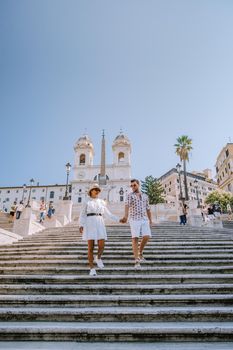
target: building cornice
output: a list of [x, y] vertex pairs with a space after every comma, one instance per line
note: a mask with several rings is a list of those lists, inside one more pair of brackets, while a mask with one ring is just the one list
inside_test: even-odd
[[224, 180], [224, 181], [219, 182], [218, 186], [221, 187], [223, 187], [227, 185], [233, 181], [233, 174], [232, 174], [225, 179]]
[[215, 168], [217, 166], [219, 161], [221, 160], [219, 159], [223, 156], [222, 155], [226, 150], [229, 146], [233, 146], [233, 143], [227, 143], [222, 149], [217, 157], [216, 163], [215, 164]]
[[[214, 180], [206, 178], [205, 176], [200, 176], [202, 175], [195, 174], [188, 172], [187, 173], [187, 177], [188, 177], [202, 181], [207, 182], [212, 184], [217, 185], [217, 181], [216, 183]], [[177, 168], [173, 168], [166, 173], [158, 178], [159, 181], [161, 181], [166, 178], [173, 174], [177, 174], [178, 177], [178, 173], [176, 169]], [[184, 174], [183, 170], [180, 171], [181, 175], [185, 175]]]
[[[26, 189], [30, 188], [34, 189], [32, 188], [44, 188], [59, 187], [66, 187], [66, 184], [54, 184], [52, 185], [48, 185], [30, 186], [31, 185], [26, 186]], [[9, 189], [23, 189], [23, 186], [3, 186], [5, 187], [0, 187], [0, 190]]]

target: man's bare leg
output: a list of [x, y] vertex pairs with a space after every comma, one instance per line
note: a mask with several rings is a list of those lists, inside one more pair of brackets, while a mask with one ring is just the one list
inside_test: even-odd
[[132, 247], [135, 260], [138, 260], [138, 238], [136, 237], [134, 238], [132, 238]]
[[145, 247], [148, 242], [150, 238], [149, 234], [148, 236], [143, 236], [143, 237], [140, 244], [139, 253], [139, 257], [142, 258], [143, 254], [144, 247]]

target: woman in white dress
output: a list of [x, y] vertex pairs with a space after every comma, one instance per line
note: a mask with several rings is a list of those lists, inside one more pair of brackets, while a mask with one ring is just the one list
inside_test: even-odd
[[[94, 184], [89, 189], [88, 193], [90, 197], [87, 201], [83, 206], [80, 214], [79, 223], [79, 231], [82, 235], [82, 239], [88, 242], [88, 258], [90, 269], [90, 276], [94, 276], [97, 275], [96, 271], [94, 267], [94, 261], [100, 269], [104, 267], [101, 257], [104, 250], [105, 242], [107, 235], [103, 217], [105, 216], [109, 217], [113, 221], [119, 222], [119, 218], [110, 213], [106, 206], [105, 201], [98, 198], [98, 196], [101, 190], [98, 184]], [[93, 254], [95, 242], [99, 243], [98, 244], [98, 251], [97, 255], [94, 260]]]

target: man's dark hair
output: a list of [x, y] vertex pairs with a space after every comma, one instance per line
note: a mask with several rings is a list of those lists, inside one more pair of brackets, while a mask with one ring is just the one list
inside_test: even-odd
[[131, 181], [131, 183], [136, 182], [139, 186], [140, 183], [138, 179], [131, 179], [130, 183]]

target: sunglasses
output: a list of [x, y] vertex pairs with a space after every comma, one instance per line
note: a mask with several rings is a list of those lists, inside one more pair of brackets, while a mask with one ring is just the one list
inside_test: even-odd
[[139, 185], [135, 184], [130, 185], [131, 189], [133, 187], [137, 187]]

